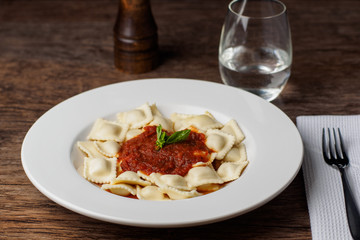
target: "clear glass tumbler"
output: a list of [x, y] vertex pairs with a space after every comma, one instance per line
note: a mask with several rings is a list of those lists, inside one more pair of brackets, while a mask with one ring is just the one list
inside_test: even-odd
[[292, 54], [291, 32], [287, 16], [286, 6], [281, 2], [277, 0], [234, 0], [229, 5], [228, 10], [222, 30], [219, 48], [219, 67], [222, 80], [225, 84], [243, 89], [253, 93], [269, 101], [275, 99], [283, 89], [287, 82], [291, 72]]

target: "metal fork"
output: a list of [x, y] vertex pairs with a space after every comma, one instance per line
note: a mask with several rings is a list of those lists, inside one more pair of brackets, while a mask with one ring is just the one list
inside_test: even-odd
[[337, 130], [337, 135], [334, 127], [332, 130], [332, 135], [329, 127], [327, 130], [327, 138], [325, 128], [323, 128], [322, 140], [323, 150], [323, 156], [326, 163], [332, 166], [335, 166], [340, 170], [344, 194], [346, 211], [348, 222], [349, 227], [352, 237], [356, 240], [360, 240], [360, 212], [356, 204], [354, 196], [349, 184], [345, 169], [349, 165], [349, 160], [344, 149], [342, 136], [339, 127]]

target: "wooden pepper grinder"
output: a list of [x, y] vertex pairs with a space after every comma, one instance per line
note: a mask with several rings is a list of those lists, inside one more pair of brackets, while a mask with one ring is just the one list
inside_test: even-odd
[[119, 8], [114, 30], [114, 58], [115, 66], [122, 71], [129, 73], [141, 73], [149, 71], [155, 68], [158, 64], [159, 59], [157, 37], [157, 27], [151, 11], [150, 0], [119, 0]]

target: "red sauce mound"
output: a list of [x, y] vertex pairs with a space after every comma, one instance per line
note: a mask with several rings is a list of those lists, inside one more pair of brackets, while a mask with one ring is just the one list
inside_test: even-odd
[[155, 144], [157, 139], [156, 126], [146, 126], [143, 133], [125, 142], [122, 146], [120, 150], [118, 159], [122, 170], [125, 171], [135, 171], [133, 172], [141, 171], [149, 175], [154, 172], [164, 174], [177, 174], [183, 176], [185, 176], [195, 163], [200, 162], [207, 162], [212, 151], [205, 144], [205, 135], [191, 131], [187, 140], [181, 142], [165, 145], [161, 150], [156, 150]]

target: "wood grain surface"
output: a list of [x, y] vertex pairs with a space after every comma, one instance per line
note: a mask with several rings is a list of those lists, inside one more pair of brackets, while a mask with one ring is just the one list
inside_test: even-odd
[[[115, 69], [113, 61], [113, 26], [117, 12], [118, 1], [111, 0], [0, 0], [0, 239], [311, 239], [311, 232], [303, 180], [301, 171], [287, 189], [267, 204], [247, 214], [221, 222], [197, 227], [160, 229], [131, 227], [103, 222], [80, 215], [62, 207], [47, 198], [34, 187], [24, 173], [21, 163], [21, 145], [26, 132], [37, 119], [53, 106], [70, 97], [90, 89], [113, 83], [136, 79], [166, 77], [201, 79], [221, 83], [217, 57], [221, 27], [229, 1], [215, 0], [151, 0], [152, 9], [158, 28], [159, 46], [161, 54], [161, 63], [155, 70], [142, 74], [125, 74]], [[295, 122], [298, 115], [339, 114], [360, 114], [360, 1], [356, 0], [283, 0], [288, 8], [292, 33], [294, 57], [291, 77], [281, 96], [273, 102]]]

